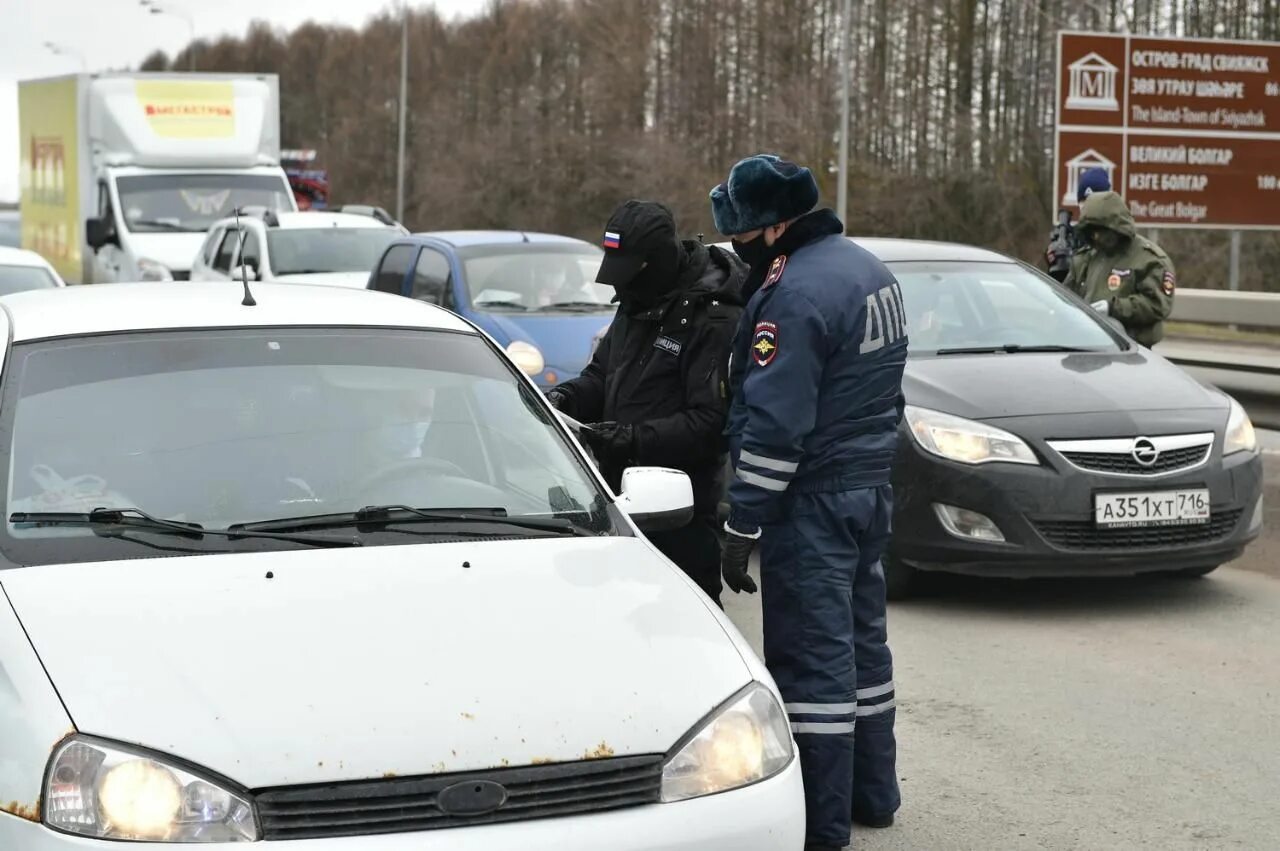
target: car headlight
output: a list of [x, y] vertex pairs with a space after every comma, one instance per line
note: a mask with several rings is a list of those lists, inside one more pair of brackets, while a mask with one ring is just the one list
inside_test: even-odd
[[45, 781], [43, 822], [51, 828], [82, 836], [118, 840], [183, 843], [255, 841], [259, 836], [252, 805], [247, 799], [215, 782], [126, 747], [77, 736], [61, 744], [53, 754]]
[[928, 409], [908, 405], [905, 409], [905, 417], [911, 432], [918, 444], [929, 453], [954, 461], [970, 464], [1001, 462], [1038, 465], [1038, 459], [1024, 441], [1008, 432], [983, 423]]
[[143, 281], [170, 281], [174, 280], [171, 270], [165, 265], [153, 260], [145, 258], [139, 258], [137, 264], [139, 271], [139, 279]]
[[663, 767], [661, 801], [674, 802], [739, 788], [771, 777], [787, 766], [794, 755], [789, 722], [771, 691], [759, 683], [753, 683], [722, 706], [693, 733]]
[[521, 371], [530, 376], [535, 376], [541, 373], [545, 367], [545, 361], [542, 353], [537, 347], [529, 343], [521, 341], [514, 341], [505, 349], [508, 355]]
[[1245, 451], [1251, 452], [1256, 450], [1258, 445], [1255, 430], [1249, 417], [1241, 405], [1232, 398], [1228, 397], [1230, 402], [1230, 410], [1225, 434], [1224, 455]]

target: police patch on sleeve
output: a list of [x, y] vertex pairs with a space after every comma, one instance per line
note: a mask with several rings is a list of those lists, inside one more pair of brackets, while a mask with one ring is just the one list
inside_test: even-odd
[[1162, 290], [1166, 296], [1173, 296], [1176, 286], [1175, 276], [1172, 270], [1166, 270], [1164, 273], [1161, 286]]
[[753, 359], [758, 366], [764, 367], [769, 365], [774, 359], [778, 351], [778, 328], [776, 324], [771, 322], [759, 322], [756, 326], [751, 347]]
[[765, 279], [762, 288], [766, 288], [776, 283], [781, 278], [786, 266], [787, 259], [784, 254], [774, 259], [768, 271]]

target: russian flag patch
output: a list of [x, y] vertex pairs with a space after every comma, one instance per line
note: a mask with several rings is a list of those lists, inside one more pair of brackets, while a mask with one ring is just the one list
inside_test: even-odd
[[616, 249], [620, 247], [621, 234], [607, 231], [604, 233], [603, 246], [606, 248]]

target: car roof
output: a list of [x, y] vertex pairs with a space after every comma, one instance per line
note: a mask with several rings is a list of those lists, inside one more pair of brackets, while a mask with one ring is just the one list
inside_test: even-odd
[[[1017, 262], [1008, 256], [983, 248], [956, 243], [896, 238], [862, 237], [847, 237], [852, 241], [872, 254], [883, 263], [918, 261], [937, 261], [1003, 263]], [[732, 252], [731, 242], [722, 242], [715, 245]]]
[[14, 342], [40, 339], [145, 330], [242, 327], [403, 327], [476, 333], [471, 325], [448, 311], [420, 301], [369, 290], [296, 284], [253, 283], [251, 287], [257, 306], [243, 306], [241, 285], [227, 282], [150, 283], [94, 285], [27, 291], [6, 296], [0, 303], [11, 323]]
[[501, 230], [458, 230], [454, 231], [433, 231], [412, 234], [408, 239], [414, 241], [430, 239], [446, 243], [455, 248], [464, 248], [497, 245], [507, 245], [523, 243], [580, 245], [592, 245], [582, 240], [561, 235], [532, 232]]
[[50, 268], [50, 264], [40, 255], [36, 252], [24, 249], [0, 246], [0, 265], [15, 266], [24, 266], [44, 268]]
[[1007, 256], [987, 249], [962, 244], [936, 241], [889, 238], [874, 238], [850, 237], [854, 242], [868, 251], [885, 263], [912, 261], [952, 261], [1003, 263], [1016, 262]]

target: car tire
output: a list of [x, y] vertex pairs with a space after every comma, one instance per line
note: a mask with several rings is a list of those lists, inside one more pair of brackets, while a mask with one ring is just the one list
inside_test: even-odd
[[885, 576], [887, 597], [891, 601], [905, 600], [918, 594], [923, 583], [922, 573], [916, 568], [905, 564], [887, 555], [881, 560]]
[[1196, 579], [1203, 578], [1217, 569], [1221, 565], [1210, 565], [1188, 568], [1170, 572], [1168, 575], [1182, 579]]

